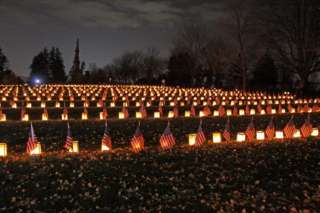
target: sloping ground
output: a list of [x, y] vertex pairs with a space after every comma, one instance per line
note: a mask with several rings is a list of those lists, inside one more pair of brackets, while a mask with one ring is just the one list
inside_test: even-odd
[[79, 212], [127, 212], [131, 210], [135, 212], [167, 211], [210, 212], [220, 211], [225, 212], [255, 211], [264, 212], [293, 212], [305, 210], [318, 211], [320, 204], [320, 144], [316, 141], [304, 141], [233, 144], [224, 144], [207, 146], [194, 150], [189, 147], [182, 147], [176, 148], [171, 152], [160, 152], [155, 148], [151, 148], [147, 152], [136, 155], [127, 150], [119, 150], [111, 154], [103, 154], [95, 152], [83, 152], [77, 155], [58, 153], [49, 153], [41, 157], [12, 156], [0, 161], [0, 210], [11, 212], [27, 212], [27, 210], [36, 210], [46, 212], [68, 211]]
[[[33, 123], [36, 135], [41, 143], [43, 152], [54, 151], [58, 151], [62, 150], [66, 138], [67, 130], [67, 121], [37, 121]], [[80, 150], [92, 150], [90, 151], [100, 150], [102, 137], [104, 130], [105, 122], [97, 120], [81, 121], [75, 121], [70, 121], [71, 129], [74, 140], [78, 140], [80, 145]], [[0, 123], [0, 141], [8, 144], [9, 153], [24, 153], [25, 151], [30, 129], [30, 122], [9, 122]], [[129, 142], [135, 131], [139, 120], [135, 119], [115, 120], [111, 118], [108, 122], [109, 131], [115, 148], [125, 148], [129, 146]], [[170, 119], [170, 126], [173, 134], [176, 138], [178, 144], [188, 144], [187, 135], [196, 132], [199, 125], [200, 118], [177, 118], [175, 119]], [[144, 119], [139, 121], [141, 122], [141, 130], [145, 138], [146, 146], [159, 146], [159, 139], [167, 124], [168, 119]], [[208, 118], [203, 118], [203, 130], [208, 140], [212, 140], [212, 132], [218, 131], [223, 132], [225, 125], [226, 117], [212, 117]], [[251, 116], [230, 116], [232, 137], [234, 140], [238, 131], [245, 131], [251, 119]], [[269, 115], [256, 115], [254, 119], [256, 130], [265, 130], [271, 116]], [[292, 115], [284, 114], [274, 116], [274, 121], [277, 129], [281, 131]], [[307, 116], [307, 113], [299, 113], [294, 115], [296, 127], [300, 128]], [[311, 113], [311, 121], [314, 127], [320, 126], [319, 117], [320, 113]]]

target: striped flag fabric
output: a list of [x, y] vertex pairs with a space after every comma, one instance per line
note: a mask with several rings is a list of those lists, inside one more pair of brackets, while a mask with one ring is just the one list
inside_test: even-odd
[[164, 131], [160, 138], [160, 145], [163, 150], [171, 149], [175, 144], [176, 143], [175, 138], [172, 133], [170, 129], [170, 123], [168, 122], [167, 126]]
[[220, 116], [224, 116], [225, 114], [225, 109], [221, 104], [218, 109], [219, 114]]
[[251, 120], [251, 121], [248, 126], [245, 132], [246, 136], [248, 141], [253, 141], [255, 137], [255, 125], [254, 127], [253, 116]]
[[102, 144], [109, 148], [110, 151], [112, 148], [112, 143], [110, 135], [108, 129], [107, 120], [105, 123], [105, 128], [104, 133], [102, 139]]
[[248, 105], [246, 105], [245, 108], [245, 115], [249, 115], [250, 113], [250, 109]]
[[192, 116], [193, 118], [196, 114], [196, 111], [194, 106], [192, 104], [190, 111], [191, 118]]
[[140, 114], [141, 112], [142, 118], [146, 118], [147, 117], [147, 113], [145, 108], [143, 104], [142, 103], [139, 110]]
[[64, 101], [63, 114], [66, 115], [68, 114], [68, 110]]
[[275, 132], [275, 126], [273, 121], [273, 117], [271, 117], [271, 118], [268, 125], [267, 126], [265, 131], [266, 137], [268, 140], [272, 140], [274, 138]]
[[106, 107], [104, 105], [102, 113], [104, 119], [106, 119], [108, 116], [108, 112]]
[[64, 148], [68, 150], [72, 149], [72, 145], [73, 137], [72, 139], [71, 129], [69, 123], [67, 123], [67, 135], [66, 140], [64, 146]]
[[132, 150], [135, 153], [137, 153], [141, 152], [144, 148], [144, 138], [140, 129], [140, 123], [139, 123], [137, 128], [130, 142]]
[[129, 116], [129, 114], [127, 108], [123, 106], [122, 109], [123, 115], [124, 113], [124, 118], [128, 118]]
[[300, 104], [298, 104], [297, 108], [297, 112], [303, 112], [302, 108]]
[[30, 130], [29, 137], [27, 143], [26, 151], [30, 154], [37, 146], [38, 140], [37, 142], [37, 138], [34, 131], [33, 125], [31, 122], [30, 126]]
[[238, 108], [235, 106], [234, 105], [232, 112], [232, 113], [234, 116], [238, 115]]
[[209, 107], [207, 106], [206, 105], [203, 109], [204, 115], [206, 116], [210, 116], [211, 115], [211, 111]]
[[222, 135], [224, 136], [222, 137], [226, 140], [225, 141], [229, 142], [231, 141], [231, 137], [230, 124], [230, 119], [228, 118], [225, 125], [225, 128]]
[[260, 103], [259, 103], [257, 107], [258, 114], [259, 113], [261, 113], [262, 109], [262, 107]]
[[272, 110], [272, 108], [269, 103], [266, 108], [266, 112], [267, 114], [271, 114]]
[[195, 146], [202, 146], [206, 140], [206, 139], [205, 135], [202, 129], [202, 120], [200, 120], [199, 126], [197, 132], [195, 142]]
[[160, 114], [160, 117], [164, 116], [163, 115], [163, 109], [161, 105], [159, 105], [158, 110]]
[[301, 127], [300, 129], [301, 131], [302, 136], [305, 137], [309, 137], [311, 135], [312, 129], [312, 124], [310, 120], [310, 115], [309, 113], [304, 123]]
[[23, 107], [22, 106], [20, 114], [21, 119], [22, 121], [26, 112], [25, 108]]
[[44, 107], [43, 112], [43, 114], [47, 116], [48, 118], [48, 111], [46, 107]]
[[289, 113], [291, 113], [293, 108], [291, 104], [289, 103], [287, 107]]
[[286, 137], [287, 138], [292, 138], [296, 130], [295, 124], [294, 123], [293, 116], [291, 116], [290, 120], [288, 122], [285, 126], [283, 130]]
[[179, 112], [178, 107], [175, 106], [173, 109], [173, 113], [175, 118], [179, 117]]
[[312, 112], [318, 112], [320, 108], [318, 108], [320, 107], [316, 104], [312, 106]]

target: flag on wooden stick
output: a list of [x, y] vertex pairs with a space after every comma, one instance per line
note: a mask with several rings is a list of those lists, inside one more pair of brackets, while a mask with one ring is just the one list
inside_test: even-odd
[[267, 126], [265, 132], [266, 136], [268, 140], [272, 140], [274, 138], [275, 132], [275, 126], [273, 121], [273, 117], [271, 117], [271, 118], [268, 125]]
[[29, 153], [30, 154], [37, 146], [37, 142], [38, 144], [37, 138], [34, 132], [34, 129], [32, 123], [30, 125], [30, 130], [29, 137], [27, 142], [27, 146], [26, 150], [28, 154]]
[[293, 116], [291, 116], [290, 120], [288, 122], [285, 126], [283, 130], [286, 137], [287, 138], [292, 138], [296, 130], [295, 124], [293, 118]]
[[71, 129], [69, 123], [67, 123], [67, 133], [66, 142], [65, 140], [64, 148], [68, 150], [72, 149], [73, 143], [72, 145], [73, 141], [72, 143], [73, 140], [71, 132]]
[[224, 139], [228, 142], [232, 141], [231, 140], [230, 124], [230, 119], [228, 118], [225, 125], [225, 128], [222, 135], [223, 135]]
[[134, 153], [138, 153], [142, 151], [144, 148], [144, 138], [140, 129], [140, 121], [135, 132], [132, 138], [130, 143], [131, 145], [132, 150]]
[[106, 147], [104, 148], [109, 151], [110, 150], [112, 149], [112, 143], [110, 135], [108, 129], [107, 120], [105, 123], [105, 128], [104, 133], [102, 139], [102, 147]]
[[251, 120], [251, 121], [248, 126], [245, 132], [246, 136], [248, 141], [253, 141], [255, 137], [255, 125], [254, 127], [253, 116]]
[[310, 120], [310, 115], [309, 113], [304, 123], [301, 127], [300, 129], [301, 131], [302, 136], [305, 137], [309, 137], [311, 135], [312, 129], [312, 124]]
[[170, 149], [175, 145], [175, 139], [170, 129], [170, 123], [168, 122], [167, 126], [164, 131], [160, 138], [160, 144], [161, 148], [165, 150]]
[[195, 146], [202, 146], [206, 140], [206, 139], [205, 135], [202, 129], [202, 120], [200, 120], [199, 126], [197, 132], [195, 142]]

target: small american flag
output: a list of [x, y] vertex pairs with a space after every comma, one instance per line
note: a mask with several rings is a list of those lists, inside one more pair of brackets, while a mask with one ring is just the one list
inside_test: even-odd
[[206, 105], [203, 109], [204, 115], [206, 116], [210, 116], [211, 115], [211, 111], [209, 107], [207, 106]]
[[248, 105], [246, 105], [245, 110], [245, 114], [248, 115], [250, 114], [250, 109]]
[[309, 137], [311, 135], [312, 129], [312, 125], [310, 119], [310, 115], [309, 113], [304, 123], [301, 127], [300, 129], [301, 131], [302, 136], [305, 137]]
[[112, 144], [111, 137], [109, 135], [108, 127], [107, 122], [106, 120], [105, 127], [105, 128], [102, 140], [102, 144], [109, 148], [110, 151], [112, 148]]
[[128, 118], [129, 116], [129, 115], [128, 111], [126, 107], [122, 107], [122, 111], [124, 115], [124, 118]]
[[267, 139], [270, 140], [272, 140], [274, 136], [275, 132], [275, 126], [273, 121], [273, 117], [271, 117], [271, 118], [268, 125], [267, 126], [265, 131]]
[[163, 109], [161, 105], [159, 105], [158, 110], [160, 114], [160, 116], [163, 116]]
[[147, 117], [147, 113], [145, 108], [142, 102], [140, 109], [139, 110], [140, 114], [141, 112], [142, 118], [146, 118]]
[[196, 114], [196, 112], [194, 106], [192, 105], [190, 110], [190, 114], [193, 118]]
[[292, 138], [294, 133], [295, 133], [296, 129], [293, 118], [293, 116], [291, 116], [290, 120], [288, 122], [285, 126], [283, 130], [286, 137], [287, 138]]
[[48, 112], [46, 106], [43, 111], [44, 114], [48, 116]]
[[26, 112], [25, 108], [23, 107], [22, 106], [20, 114], [21, 119], [22, 121]]
[[232, 141], [231, 140], [230, 125], [230, 119], [228, 118], [225, 125], [225, 128], [222, 135], [223, 135], [224, 139], [228, 142]]
[[267, 114], [271, 114], [272, 108], [272, 107], [268, 104], [266, 108], [266, 110]]
[[63, 114], [66, 115], [68, 114], [68, 110], [64, 101]]
[[219, 114], [220, 116], [224, 116], [225, 114], [225, 109], [221, 104], [219, 108], [218, 107]]
[[108, 116], [108, 112], [106, 107], [104, 105], [102, 113], [104, 119], [106, 119]]
[[318, 112], [320, 108], [318, 108], [320, 107], [316, 104], [312, 106], [312, 112]]
[[64, 148], [68, 150], [72, 149], [72, 145], [73, 137], [72, 139], [71, 129], [69, 123], [67, 123], [67, 135], [66, 140], [64, 146]]
[[259, 103], [257, 107], [257, 110], [260, 114], [262, 110], [262, 107], [260, 103]]
[[233, 112], [231, 113], [235, 116], [238, 115], [238, 110], [236, 106], [233, 107]]
[[202, 121], [201, 119], [199, 125], [198, 130], [196, 136], [195, 146], [199, 146], [203, 145], [206, 140], [205, 134], [204, 133], [202, 129]]
[[218, 97], [217, 98], [216, 96], [215, 101], [218, 106], [221, 102], [220, 98]]
[[138, 153], [144, 149], [144, 138], [140, 130], [140, 123], [139, 123], [134, 135], [131, 140], [131, 146], [132, 150], [134, 153]]
[[167, 126], [164, 131], [160, 138], [160, 144], [161, 148], [165, 150], [167, 149], [171, 149], [175, 144], [175, 139], [172, 133], [171, 132], [170, 127], [170, 123], [168, 122]]
[[297, 112], [303, 112], [302, 108], [300, 104], [298, 104], [297, 108]]
[[253, 116], [251, 120], [251, 121], [248, 126], [245, 132], [246, 136], [248, 141], [253, 141], [255, 137], [255, 125], [254, 127]]
[[289, 113], [291, 113], [291, 112], [293, 108], [291, 104], [289, 103], [287, 107]]
[[34, 129], [32, 123], [30, 125], [30, 129], [29, 138], [28, 138], [26, 151], [30, 154], [36, 147], [38, 142], [37, 139], [36, 134], [35, 136]]
[[175, 118], [179, 117], [179, 111], [177, 107], [175, 106], [173, 109], [173, 113]]

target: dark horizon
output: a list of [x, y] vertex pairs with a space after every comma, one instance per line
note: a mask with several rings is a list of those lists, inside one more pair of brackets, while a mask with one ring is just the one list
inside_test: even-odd
[[8, 2], [0, 1], [0, 11], [2, 16], [0, 23], [1, 30], [0, 41], [0, 46], [8, 57], [11, 69], [20, 76], [28, 76], [30, 72], [29, 67], [33, 57], [45, 47], [56, 46], [62, 50], [67, 72], [69, 72], [72, 62], [76, 39], [80, 38], [81, 58], [87, 65], [94, 63], [98, 66], [103, 66], [111, 62], [115, 57], [120, 56], [123, 52], [133, 50], [142, 50], [152, 47], [157, 48], [162, 56], [168, 56], [175, 30], [175, 23], [182, 21], [188, 16], [188, 19], [199, 18], [209, 24], [214, 23], [213, 19], [221, 13], [221, 1], [212, 1], [204, 0], [195, 2], [191, 1], [174, 1], [166, 0], [162, 1], [140, 0], [120, 1], [122, 2], [93, 0], [76, 2], [72, 0], [67, 0], [58, 2], [49, 0], [43, 1], [32, 0], [27, 2], [13, 0]]

